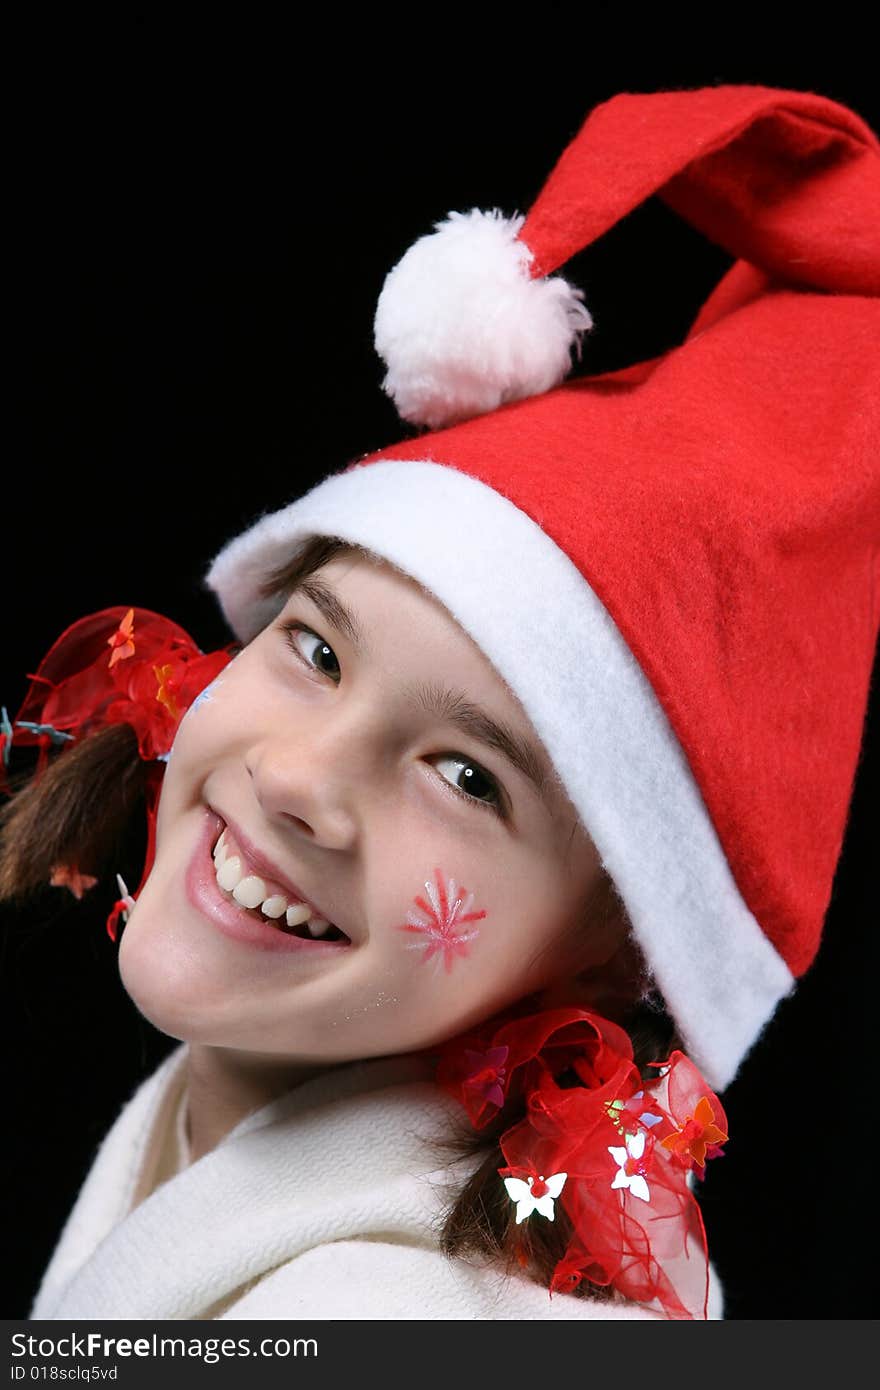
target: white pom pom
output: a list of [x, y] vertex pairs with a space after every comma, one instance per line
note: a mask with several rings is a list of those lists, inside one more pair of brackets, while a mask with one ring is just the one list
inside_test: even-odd
[[475, 208], [466, 214], [453, 212], [429, 234], [417, 240], [387, 276], [377, 306], [374, 326], [376, 350], [389, 368], [382, 384], [404, 420], [437, 428], [490, 411], [505, 403], [542, 393], [561, 383], [571, 366], [570, 349], [593, 324], [581, 291], [560, 277], [532, 279], [528, 270], [534, 254], [516, 237], [526, 218], [505, 219], [497, 208], [487, 214]]

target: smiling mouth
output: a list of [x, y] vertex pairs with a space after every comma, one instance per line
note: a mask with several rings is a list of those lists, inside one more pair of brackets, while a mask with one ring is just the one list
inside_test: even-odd
[[288, 935], [294, 935], [305, 941], [351, 943], [347, 935], [305, 903], [294, 898], [283, 886], [275, 884], [251, 871], [236, 845], [228, 826], [224, 825], [212, 848], [216, 883], [223, 896], [238, 907], [244, 915], [249, 916]]

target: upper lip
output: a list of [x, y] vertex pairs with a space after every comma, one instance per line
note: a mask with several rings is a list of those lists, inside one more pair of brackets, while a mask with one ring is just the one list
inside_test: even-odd
[[339, 930], [344, 930], [329, 913], [324, 912], [311, 897], [305, 894], [276, 864], [257, 848], [253, 842], [234, 820], [221, 810], [214, 808], [216, 815], [222, 819], [230, 829], [236, 843], [243, 852], [248, 862], [248, 866], [264, 877], [272, 880], [283, 888], [293, 901], [304, 903], [312, 909], [313, 913], [322, 917], [337, 926]]

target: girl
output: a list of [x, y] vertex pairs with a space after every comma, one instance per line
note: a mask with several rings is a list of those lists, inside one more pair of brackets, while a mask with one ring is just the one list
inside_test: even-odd
[[[207, 657], [174, 625], [143, 609], [110, 609], [70, 628], [48, 656], [5, 742], [41, 744], [39, 777], [7, 805], [0, 876], [5, 896], [50, 880], [87, 892], [118, 809], [143, 790], [150, 830], [144, 875], [134, 895], [122, 883], [111, 923], [124, 985], [143, 1015], [182, 1044], [135, 1094], [104, 1141], [35, 1298], [33, 1318], [719, 1318], [722, 1295], [708, 1263], [694, 1185], [729, 1137], [720, 1091], [818, 946], [858, 759], [877, 624], [877, 313], [880, 249], [868, 208], [880, 185], [877, 138], [853, 112], [819, 96], [752, 86], [618, 96], [593, 110], [525, 219], [456, 213], [410, 250], [388, 278], [376, 314], [376, 340], [401, 417], [430, 431], [356, 462], [228, 543], [206, 574], [238, 641]], [[581, 293], [552, 273], [653, 191], [737, 258], [678, 349], [621, 371], [560, 384], [592, 321]]]

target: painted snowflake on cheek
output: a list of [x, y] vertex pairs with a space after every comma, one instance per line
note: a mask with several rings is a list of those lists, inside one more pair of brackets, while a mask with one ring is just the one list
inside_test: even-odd
[[425, 961], [442, 954], [447, 974], [451, 969], [455, 955], [468, 955], [468, 942], [478, 935], [478, 929], [474, 927], [464, 931], [460, 929], [487, 916], [485, 910], [471, 911], [474, 895], [462, 887], [458, 889], [454, 879], [446, 879], [439, 868], [434, 869], [436, 883], [425, 881], [424, 885], [429, 902], [421, 894], [415, 897], [416, 910], [409, 909], [406, 923], [400, 926], [400, 930], [422, 936], [422, 940], [411, 943], [409, 949], [423, 950]]
[[216, 677], [209, 685], [205, 687], [192, 703], [191, 711], [195, 710], [205, 703], [213, 702], [218, 687], [224, 683], [221, 677]]

